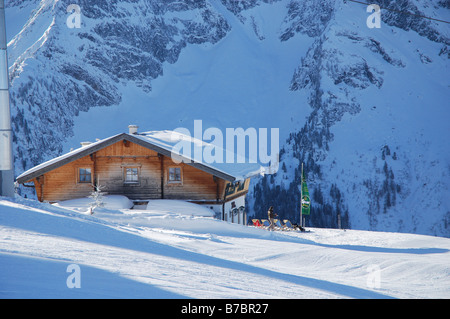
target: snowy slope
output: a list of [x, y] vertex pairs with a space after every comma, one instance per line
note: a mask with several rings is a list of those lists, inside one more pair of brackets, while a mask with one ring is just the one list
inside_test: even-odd
[[[255, 35], [250, 23], [243, 24], [218, 1], [209, 1], [212, 9], [225, 18], [230, 27], [227, 35], [216, 44], [189, 44], [181, 52], [176, 63], [163, 63], [164, 74], [152, 81], [152, 90], [144, 95], [132, 82], [120, 89], [122, 102], [116, 106], [108, 108], [91, 108], [87, 113], [81, 113], [74, 121], [74, 138], [69, 138], [65, 145], [66, 149], [77, 146], [80, 140], [88, 140], [100, 134], [105, 137], [127, 129], [129, 123], [137, 124], [143, 130], [156, 130], [186, 128], [193, 132], [194, 119], [202, 120], [204, 130], [210, 127], [224, 128], [269, 128], [273, 127], [280, 128], [280, 141], [284, 140], [296, 125], [295, 118], [306, 116], [305, 110], [301, 106], [302, 93], [289, 91], [289, 82], [297, 63], [297, 58], [305, 48], [302, 41], [279, 42], [278, 29], [282, 22], [287, 10], [284, 3], [262, 4], [256, 13], [264, 20], [264, 42]], [[94, 127], [90, 124], [93, 118], [102, 119]]]
[[[275, 204], [277, 210], [291, 214], [292, 218], [298, 218], [300, 174], [299, 164], [304, 162], [313, 208], [310, 224], [321, 227], [337, 227], [338, 214], [344, 226], [357, 229], [384, 230], [427, 234], [450, 237], [450, 183], [448, 138], [450, 134], [448, 102], [449, 98], [448, 55], [449, 31], [448, 24], [436, 22], [401, 12], [425, 12], [431, 17], [447, 18], [449, 11], [434, 4], [411, 1], [386, 1], [381, 5], [392, 10], [383, 10], [381, 29], [371, 29], [366, 26], [366, 7], [353, 2], [323, 1], [319, 4], [313, 1], [292, 1], [286, 31], [283, 35], [288, 39], [296, 34], [291, 30], [297, 30], [312, 37], [314, 41], [294, 73], [291, 84], [292, 90], [309, 93], [308, 102], [311, 112], [302, 127], [292, 133], [284, 147], [280, 173], [274, 178], [264, 180], [256, 186], [253, 205], [260, 216], [265, 215], [268, 206]], [[294, 205], [284, 198], [295, 199]]]
[[[402, 231], [449, 236], [450, 230], [446, 224], [449, 219], [450, 205], [450, 174], [448, 167], [450, 160], [450, 150], [446, 142], [450, 134], [448, 101], [450, 96], [448, 71], [449, 67], [448, 56], [441, 55], [442, 43], [434, 42], [409, 30], [397, 29], [387, 24], [383, 25], [385, 33], [377, 33], [362, 24], [353, 29], [353, 36], [368, 39], [375, 47], [368, 45], [358, 48], [353, 45], [361, 41], [337, 36], [339, 32], [334, 30], [335, 38], [330, 46], [337, 47], [349, 46], [348, 52], [357, 51], [367, 62], [375, 76], [383, 82], [378, 89], [377, 83], [361, 91], [355, 90], [355, 99], [362, 109], [356, 114], [346, 114], [341, 121], [332, 127], [333, 138], [328, 156], [323, 165], [327, 180], [333, 180], [345, 195], [349, 211], [367, 212], [366, 217], [362, 214], [350, 214], [350, 223], [364, 229]], [[434, 28], [449, 39], [450, 29], [447, 24], [431, 23], [430, 28]], [[359, 8], [348, 6], [342, 8], [341, 14], [352, 13], [357, 14]], [[337, 25], [336, 30], [351, 30]], [[429, 58], [431, 62], [424, 62], [424, 56]], [[390, 173], [386, 178], [385, 168]], [[427, 75], [427, 82], [421, 79]], [[388, 190], [383, 192], [386, 183]], [[340, 22], [345, 19], [335, 19]]]
[[[14, 200], [2, 198], [0, 202], [0, 298], [450, 298], [450, 239], [419, 235], [349, 230], [311, 229], [311, 233], [273, 232], [240, 225], [230, 224], [208, 217], [192, 216], [192, 212], [203, 209], [173, 201], [152, 201], [146, 210], [112, 209], [100, 209], [92, 216], [83, 212], [18, 198]], [[68, 265], [79, 265], [81, 288], [68, 288], [66, 282], [72, 271], [67, 272]]]

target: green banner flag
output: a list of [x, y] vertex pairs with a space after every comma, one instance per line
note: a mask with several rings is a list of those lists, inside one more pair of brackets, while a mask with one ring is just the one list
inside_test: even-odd
[[309, 193], [306, 182], [303, 176], [302, 177], [302, 194], [301, 203], [302, 211], [302, 215], [310, 215], [310, 198]]

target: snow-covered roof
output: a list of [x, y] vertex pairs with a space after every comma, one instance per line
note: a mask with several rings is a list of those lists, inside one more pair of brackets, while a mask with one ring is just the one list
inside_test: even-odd
[[[173, 131], [163, 130], [165, 131], [152, 131], [136, 134], [121, 133], [81, 147], [72, 151], [31, 168], [18, 176], [16, 180], [20, 183], [24, 183], [29, 181], [52, 170], [83, 157], [84, 157], [122, 140], [126, 140], [148, 148], [157, 152], [165, 156], [171, 157], [174, 161], [182, 161], [187, 164], [229, 181], [243, 180], [249, 177], [254, 176], [260, 173], [262, 169], [260, 165], [256, 163], [249, 163], [248, 160], [243, 163], [225, 163], [226, 153], [234, 157], [233, 153], [218, 146], [202, 141], [181, 133]], [[223, 161], [213, 162], [203, 160], [200, 154], [204, 154], [205, 148], [223, 153]], [[178, 151], [180, 145], [184, 146]]]
[[[260, 165], [256, 163], [249, 163], [249, 159], [243, 159], [245, 163], [236, 163], [237, 158], [233, 152], [216, 145], [214, 145], [176, 131], [165, 130], [163, 131], [153, 131], [141, 133], [133, 136], [147, 142], [171, 152], [171, 157], [175, 160], [174, 155], [177, 155], [194, 165], [199, 164], [231, 176], [236, 180], [243, 180], [249, 177], [260, 174], [262, 169]], [[211, 151], [220, 153], [221, 161], [213, 161], [208, 158], [203, 157]], [[226, 160], [228, 157], [234, 159], [232, 163], [227, 163]], [[181, 144], [187, 146], [180, 151], [178, 149]]]

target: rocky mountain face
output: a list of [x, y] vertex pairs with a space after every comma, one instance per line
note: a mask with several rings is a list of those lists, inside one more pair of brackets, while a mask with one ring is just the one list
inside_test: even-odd
[[61, 153], [63, 140], [72, 134], [73, 118], [81, 112], [97, 106], [109, 106], [119, 104], [122, 98], [118, 88], [121, 82], [133, 82], [145, 92], [151, 91], [151, 81], [163, 74], [163, 63], [175, 63], [182, 49], [188, 44], [215, 43], [224, 37], [230, 28], [225, 19], [212, 10], [206, 1], [79, 1], [78, 5], [82, 8], [82, 29], [68, 28], [66, 21], [69, 17], [66, 9], [74, 1], [23, 1], [9, 2], [9, 7], [35, 6], [24, 28], [9, 44], [12, 91], [11, 97], [14, 108], [13, 122], [18, 162], [17, 169], [20, 171]]
[[[425, 66], [436, 60], [448, 67], [448, 28], [423, 18], [426, 14], [410, 1], [381, 1], [383, 27], [393, 33], [407, 34], [411, 38], [417, 38], [410, 30], [433, 42], [432, 58], [422, 50], [429, 44], [424, 40], [411, 52], [384, 39], [380, 32], [343, 23], [345, 6], [334, 1], [325, 2], [291, 1], [285, 28], [279, 39], [286, 41], [299, 31], [315, 39], [293, 75], [290, 90], [309, 91], [308, 102], [312, 110], [303, 127], [290, 135], [282, 151], [282, 169], [277, 176], [264, 177], [255, 187], [255, 209], [264, 217], [265, 208], [273, 202], [281, 213], [297, 211], [290, 218], [298, 218], [301, 178], [299, 163], [304, 163], [304, 170], [312, 190], [312, 210], [308, 225], [323, 227], [338, 227], [338, 220], [343, 228], [360, 227], [363, 223], [367, 229], [421, 232], [449, 236], [449, 201], [441, 195], [431, 193], [439, 187], [443, 187], [437, 192], [448, 191], [448, 153], [441, 148], [432, 155], [433, 159], [426, 163], [420, 159], [429, 149], [430, 144], [444, 145], [438, 140], [450, 132], [444, 125], [435, 129], [437, 134], [432, 137], [414, 139], [414, 145], [408, 144], [411, 140], [405, 127], [414, 126], [419, 130], [431, 129], [422, 123], [415, 126], [421, 116], [397, 104], [416, 105], [420, 108], [430, 107], [429, 112], [436, 112], [434, 117], [449, 113], [442, 108], [431, 106], [417, 100], [418, 95], [411, 98], [404, 97], [411, 94], [407, 78], [403, 84], [388, 82], [389, 73], [399, 74], [408, 73], [413, 77], [422, 76], [421, 72], [408, 72], [406, 68], [414, 68], [415, 64]], [[352, 135], [361, 133], [365, 128], [358, 128], [354, 122], [363, 117], [363, 113], [377, 112], [381, 106], [379, 124], [374, 116], [369, 125], [377, 128], [377, 139], [373, 136], [366, 140], [361, 136], [352, 148], [340, 143], [352, 143]], [[440, 97], [431, 102], [441, 104], [448, 96], [448, 79], [439, 91]], [[393, 104], [401, 120], [392, 117], [392, 111], [387, 112], [386, 107]], [[436, 216], [422, 215], [431, 206], [437, 207]], [[355, 130], [343, 133], [335, 126], [346, 125], [345, 130]], [[386, 96], [387, 100], [376, 103], [376, 96]], [[391, 126], [392, 133], [383, 131], [387, 123]], [[416, 171], [418, 165], [425, 165], [422, 174]], [[439, 173], [428, 168], [440, 165]], [[343, 136], [337, 142], [334, 134]], [[351, 153], [341, 155], [341, 149]], [[428, 94], [422, 87], [421, 94]], [[431, 178], [432, 184], [427, 183]]]
[[[9, 43], [12, 112], [17, 173], [60, 154], [68, 138], [74, 134], [74, 122], [81, 113], [105, 106], [105, 114], [114, 107], [137, 103], [126, 95], [130, 86], [136, 87], [142, 97], [169, 94], [153, 87], [159, 78], [175, 83], [180, 77], [187, 78], [186, 88], [199, 95], [205, 86], [194, 84], [206, 82], [204, 74], [220, 82], [210, 95], [222, 96], [224, 71], [216, 67], [227, 59], [208, 60], [211, 54], [220, 55], [231, 40], [240, 39], [249, 46], [234, 48], [243, 65], [255, 63], [255, 58], [265, 62], [262, 71], [271, 70], [266, 79], [279, 76], [282, 86], [269, 85], [266, 89], [282, 103], [280, 96], [294, 102], [284, 107], [271, 100], [255, 102], [261, 112], [274, 119], [273, 126], [287, 131], [281, 143], [279, 172], [254, 180], [248, 200], [250, 211], [258, 217], [266, 217], [267, 207], [274, 206], [281, 216], [297, 221], [300, 189], [300, 166], [303, 162], [312, 201], [312, 210], [306, 224], [318, 227], [337, 227], [338, 217], [343, 228], [415, 232], [450, 237], [450, 202], [447, 195], [450, 187], [450, 156], [446, 141], [450, 135], [448, 124], [448, 102], [449, 24], [423, 17], [448, 20], [449, 9], [446, 1], [381, 1], [381, 28], [368, 28], [366, 6], [350, 1], [251, 0], [177, 1], [136, 0], [116, 1], [77, 1], [81, 9], [81, 28], [67, 28], [69, 1], [8, 1], [7, 14], [27, 14], [28, 19]], [[172, 66], [176, 67], [185, 52], [195, 57], [201, 52], [204, 61], [199, 70], [181, 73], [167, 72]], [[227, 105], [228, 113], [240, 114], [236, 126], [266, 125], [257, 122], [256, 108], [243, 111], [242, 105]], [[228, 92], [238, 100], [253, 101], [257, 90], [249, 84], [249, 89]], [[202, 112], [204, 118], [220, 124], [220, 109]], [[167, 118], [167, 126], [179, 125], [179, 117]], [[257, 82], [260, 71], [255, 69], [254, 87], [266, 82]], [[278, 66], [294, 65], [285, 75]], [[295, 57], [288, 64], [278, 56]], [[240, 77], [248, 76], [243, 69]]]

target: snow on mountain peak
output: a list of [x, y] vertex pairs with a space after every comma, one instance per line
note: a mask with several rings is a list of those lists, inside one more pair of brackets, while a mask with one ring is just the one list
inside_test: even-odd
[[243, 0], [199, 1], [78, 1], [81, 12], [81, 28], [68, 28], [67, 23], [69, 1], [17, 1], [7, 3], [12, 116], [17, 173], [58, 155], [80, 141], [107, 137], [119, 133], [132, 121], [147, 130], [161, 130], [192, 126], [194, 119], [202, 119], [205, 125], [217, 127], [280, 127], [280, 138], [283, 145], [279, 173], [254, 182], [249, 199], [251, 212], [261, 216], [272, 205], [292, 219], [298, 219], [299, 187], [299, 166], [303, 161], [310, 184], [313, 211], [309, 222], [316, 226], [335, 227], [339, 215], [346, 227], [422, 233], [450, 237], [449, 167], [450, 156], [446, 141], [450, 135], [448, 123], [448, 91], [449, 25], [425, 17], [449, 21], [449, 10], [444, 1], [381, 1], [381, 28], [368, 28], [366, 6], [352, 1]]

